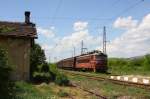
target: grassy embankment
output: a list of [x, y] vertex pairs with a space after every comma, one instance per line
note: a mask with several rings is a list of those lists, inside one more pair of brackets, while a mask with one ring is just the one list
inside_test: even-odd
[[[49, 98], [60, 99], [73, 97], [76, 99], [97, 99], [97, 97], [83, 91], [74, 87], [68, 86], [59, 86], [52, 82], [48, 84], [43, 83], [45, 84], [36, 85], [28, 83], [22, 82], [16, 82], [17, 88], [16, 87], [17, 97], [20, 99], [40, 99]], [[133, 99], [133, 98], [138, 99], [149, 99], [150, 97], [150, 92], [146, 90], [138, 88], [121, 86], [122, 85], [117, 85], [110, 82], [102, 81], [90, 80], [84, 77], [78, 76], [72, 76], [68, 75], [69, 78], [71, 82], [78, 83], [82, 87], [103, 95], [108, 97], [112, 99], [120, 98], [125, 97]], [[143, 57], [135, 59], [125, 59], [111, 58], [108, 63], [109, 65], [109, 69], [108, 71], [112, 74], [118, 74], [116, 75], [123, 74], [121, 75], [129, 74], [146, 75], [150, 75], [150, 67], [149, 69], [150, 63], [149, 65], [150, 60], [149, 55]], [[94, 75], [99, 75], [99, 73], [90, 73]]]
[[16, 82], [17, 88], [16, 90], [17, 94], [17, 98], [15, 99], [72, 99], [70, 98], [77, 99], [96, 99], [96, 97], [82, 90], [75, 87], [69, 86], [59, 86], [54, 83], [52, 83], [52, 82], [48, 84], [44, 83], [36, 85], [30, 83], [22, 82]]
[[108, 69], [109, 68], [108, 72], [112, 73], [110, 74], [121, 75], [145, 75], [150, 76], [150, 54], [140, 57], [136, 58], [127, 58], [129, 59], [123, 58], [109, 58], [108, 61], [108, 67], [109, 65]]
[[[87, 79], [86, 77], [78, 76], [74, 76], [68, 75], [69, 78], [72, 82], [77, 84], [81, 86], [82, 88], [90, 90], [98, 94], [100, 94], [104, 96], [106, 96], [110, 99], [116, 99], [120, 98], [123, 99], [121, 98], [126, 99], [150, 99], [150, 94], [149, 90], [145, 90], [140, 88], [137, 88], [129, 86], [128, 88], [128, 86], [124, 86], [111, 83], [112, 82], [103, 81], [99, 81]], [[96, 99], [98, 98], [93, 98]]]
[[[56, 74], [55, 81], [52, 81], [44, 83], [45, 82], [37, 84], [24, 82], [17, 82], [15, 83], [16, 87], [15, 91], [16, 93], [16, 98], [14, 99], [60, 99], [73, 97], [75, 99], [84, 99], [86, 98], [91, 99], [95, 96], [88, 94], [90, 95], [87, 95], [88, 93], [82, 90], [75, 87], [70, 86], [70, 84], [65, 85], [64, 83], [69, 83], [65, 81], [67, 80], [66, 79], [68, 78], [64, 79], [65, 76], [61, 76], [65, 74], [61, 72], [56, 68], [56, 67], [53, 63], [53, 66], [51, 63], [50, 67], [50, 71], [54, 74]], [[57, 75], [58, 74], [60, 75]]]

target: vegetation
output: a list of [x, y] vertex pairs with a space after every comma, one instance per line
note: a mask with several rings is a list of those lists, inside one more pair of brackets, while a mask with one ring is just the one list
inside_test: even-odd
[[0, 29], [0, 33], [3, 33], [15, 31], [15, 28], [5, 26], [1, 26]]
[[[104, 96], [105, 96], [109, 99], [150, 99], [150, 97], [149, 90], [147, 90], [143, 89], [130, 86], [125, 86], [116, 84], [106, 81], [100, 81], [89, 79], [85, 77], [78, 75], [79, 76], [75, 75], [77, 76], [73, 75], [75, 76], [68, 75], [68, 77], [70, 80], [78, 85], [82, 86], [80, 87], [86, 89], [101, 95]], [[93, 99], [92, 97], [91, 99]], [[95, 99], [97, 99], [96, 97]]]
[[27, 83], [22, 81], [20, 82], [16, 82], [16, 91], [15, 89], [16, 93], [16, 99], [49, 99], [50, 97], [50, 99], [54, 96], [52, 95], [55, 95], [51, 88], [50, 87], [50, 86], [44, 83], [40, 85], [34, 85], [30, 83]]
[[55, 83], [62, 86], [63, 84], [65, 86], [69, 84], [69, 80], [68, 80], [67, 76], [64, 75], [59, 73], [59, 74], [56, 75]]
[[30, 61], [30, 76], [32, 81], [33, 79], [33, 73], [37, 71], [41, 71], [38, 69], [42, 68], [42, 66], [46, 64], [46, 60], [45, 62], [46, 58], [44, 52], [44, 50], [42, 50], [39, 44], [34, 44], [31, 50]]
[[48, 64], [46, 63], [44, 64], [38, 65], [38, 67], [36, 68], [38, 68], [33, 74], [34, 81], [39, 82], [47, 82], [48, 83], [51, 79], [52, 81], [52, 76], [50, 71], [49, 68]]
[[13, 83], [10, 79], [10, 74], [12, 69], [11, 68], [8, 62], [8, 60], [7, 53], [4, 49], [0, 48], [0, 99], [9, 99], [10, 97], [14, 97], [14, 89], [13, 91], [14, 87], [14, 84]]
[[22, 82], [16, 82], [16, 86], [17, 86], [16, 90], [17, 94], [16, 92], [16, 98], [14, 99], [71, 99], [69, 98], [78, 99], [97, 99], [96, 97], [91, 94], [89, 94], [86, 92], [78, 88], [70, 86], [61, 86], [57, 85], [54, 83], [53, 82], [48, 84], [44, 83], [38, 84], [39, 85], [34, 85], [30, 83]]
[[109, 68], [109, 72], [116, 74], [139, 74], [146, 75], [150, 75], [150, 54], [148, 54], [142, 57], [132, 58], [125, 59], [127, 58], [109, 58], [108, 63]]
[[40, 45], [36, 44], [35, 44], [32, 49], [31, 52], [31, 65], [30, 63], [31, 67], [31, 77], [32, 81], [40, 83], [43, 82], [49, 83], [47, 82], [54, 81], [56, 84], [61, 85], [68, 85], [69, 83], [69, 81], [67, 77], [63, 74], [58, 71], [56, 64], [49, 64], [46, 62], [46, 58], [44, 52], [45, 51], [41, 49]]
[[69, 84], [69, 80], [68, 80], [67, 76], [66, 76], [62, 73], [60, 73], [56, 66], [56, 64], [50, 64], [50, 70], [54, 78], [53, 78], [55, 83], [61, 86], [67, 86]]
[[60, 97], [66, 97], [70, 95], [68, 93], [63, 91], [64, 90], [59, 90], [58, 95]]

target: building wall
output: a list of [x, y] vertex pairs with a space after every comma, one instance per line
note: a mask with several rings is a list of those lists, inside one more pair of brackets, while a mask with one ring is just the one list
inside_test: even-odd
[[31, 43], [31, 39], [23, 38], [12, 38], [4, 37], [0, 37], [0, 46], [4, 47], [8, 52], [9, 63], [10, 63], [13, 68], [13, 71], [11, 77], [14, 80], [29, 80], [30, 59], [30, 53]]

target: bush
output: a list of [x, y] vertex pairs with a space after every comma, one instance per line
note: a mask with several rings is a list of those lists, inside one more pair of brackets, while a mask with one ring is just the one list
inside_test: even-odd
[[10, 74], [12, 69], [11, 68], [8, 63], [8, 59], [6, 51], [4, 49], [0, 48], [0, 99], [9, 99], [9, 98], [14, 96], [14, 90], [13, 92], [14, 87], [14, 83], [10, 80]]
[[50, 68], [50, 70], [54, 75], [58, 75], [56, 74], [60, 72], [58, 70], [56, 64], [51, 64], [53, 63], [49, 64]]
[[67, 76], [66, 76], [63, 74], [57, 74], [56, 76], [55, 83], [61, 86], [64, 85], [65, 86], [69, 84], [69, 80], [68, 80]]
[[51, 76], [49, 72], [45, 73], [45, 72], [38, 73], [40, 72], [34, 72], [33, 77], [34, 77], [34, 81], [37, 82], [47, 82], [47, 83], [51, 80]]
[[43, 51], [39, 44], [34, 44], [31, 50], [30, 59], [30, 79], [33, 80], [33, 73], [37, 71], [38, 71], [39, 68], [37, 67], [40, 65], [46, 64], [46, 59], [45, 55], [44, 50]]
[[49, 69], [49, 67], [47, 63], [40, 65], [37, 67], [37, 72], [36, 70], [33, 74], [33, 78], [35, 82], [47, 82], [48, 83], [51, 79], [52, 81], [52, 74]]
[[57, 68], [56, 64], [49, 64], [50, 71], [52, 76], [52, 79], [55, 80], [57, 75], [59, 74], [59, 72]]
[[31, 60], [30, 65], [30, 71], [31, 75], [30, 73], [31, 80], [37, 83], [46, 82], [48, 83], [50, 81], [55, 81], [57, 84], [62, 85], [67, 85], [67, 84], [69, 81], [66, 76], [65, 76], [62, 74], [60, 74], [57, 68], [56, 64], [49, 64], [46, 62], [46, 58], [45, 56], [44, 49], [43, 51], [39, 44], [35, 44], [32, 48], [31, 51], [30, 62]]

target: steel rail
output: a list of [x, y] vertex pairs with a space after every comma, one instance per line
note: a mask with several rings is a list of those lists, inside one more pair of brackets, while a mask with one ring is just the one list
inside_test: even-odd
[[84, 91], [94, 95], [100, 98], [101, 99], [109, 99], [107, 97], [96, 93], [84, 88], [80, 87], [81, 86], [73, 83], [71, 83], [73, 87], [76, 87]]
[[68, 71], [64, 70], [66, 71], [62, 70], [67, 73], [75, 76], [76, 75], [78, 75], [86, 77], [89, 79], [101, 81], [107, 81], [117, 84], [127, 86], [129, 86], [141, 88], [148, 90], [150, 90], [150, 85], [138, 83], [124, 81], [112, 79], [105, 77], [95, 76], [87, 74], [80, 73], [70, 72], [72, 71]]

